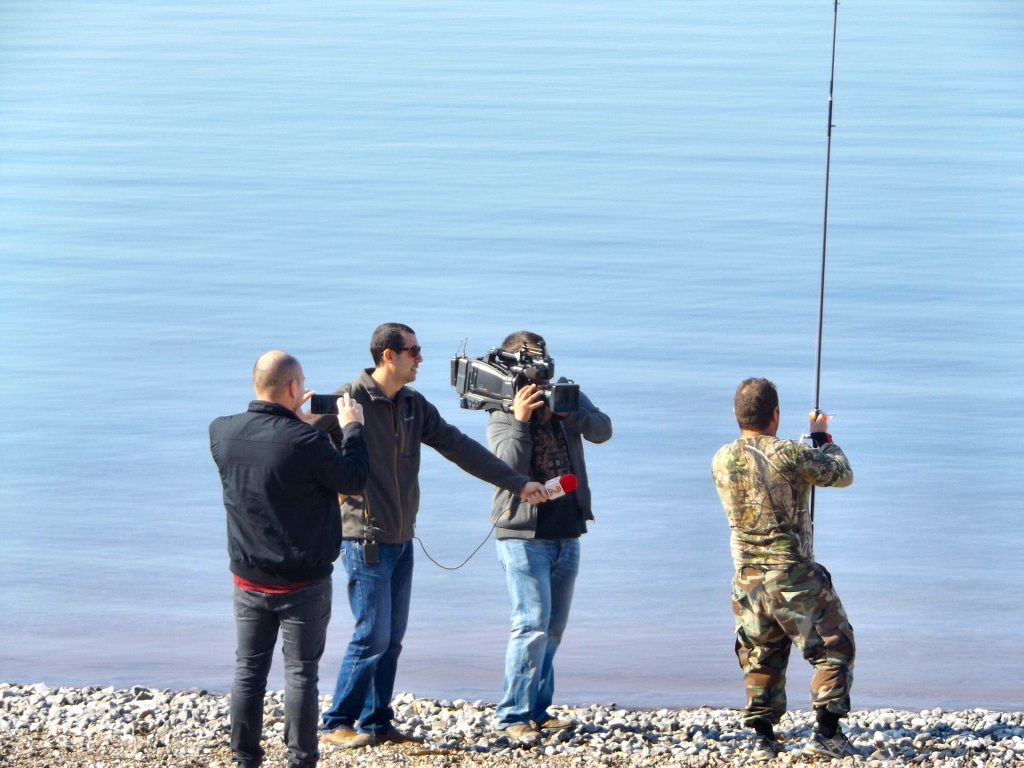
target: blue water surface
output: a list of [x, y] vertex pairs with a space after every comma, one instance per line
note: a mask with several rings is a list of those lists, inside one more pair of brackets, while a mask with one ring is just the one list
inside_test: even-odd
[[[0, 500], [0, 680], [45, 683], [229, 687], [234, 643], [220, 490], [205, 431], [212, 417], [245, 409], [255, 356], [276, 347], [299, 356], [311, 387], [328, 392], [369, 364], [368, 337], [378, 323], [397, 319], [416, 328], [425, 357], [416, 386], [456, 425], [482, 440], [485, 416], [458, 410], [447, 363], [463, 335], [476, 355], [522, 327], [543, 333], [558, 364], [615, 422], [613, 441], [587, 450], [597, 521], [586, 536], [572, 619], [558, 659], [557, 699], [651, 706], [743, 705], [741, 677], [733, 655], [728, 530], [708, 472], [712, 454], [735, 436], [731, 393], [746, 375], [770, 376], [782, 391], [782, 433], [798, 437], [812, 401], [832, 4], [819, 2], [398, 2], [388, 3], [11, 0], [0, 5]], [[1024, 7], [1013, 1], [857, 0], [839, 8], [822, 400], [857, 474], [853, 487], [818, 494], [817, 557], [830, 568], [857, 633], [855, 705], [1022, 707], [1022, 476], [1018, 448], [1024, 374]], [[510, 607], [492, 543], [459, 572], [441, 572], [417, 553], [413, 611], [397, 687], [427, 696], [498, 698]], [[418, 535], [440, 562], [459, 563], [489, 532], [490, 488], [425, 450]], [[353, 622], [339, 588], [321, 677], [329, 690]], [[809, 669], [794, 653], [789, 700], [804, 707]]]

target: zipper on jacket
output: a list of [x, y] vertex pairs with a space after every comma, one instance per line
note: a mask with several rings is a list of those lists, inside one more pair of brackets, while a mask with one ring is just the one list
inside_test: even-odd
[[398, 505], [400, 520], [400, 544], [404, 538], [404, 511], [401, 496], [401, 489], [397, 470], [397, 466], [399, 457], [399, 450], [398, 443], [399, 439], [398, 422], [398, 412], [397, 407], [394, 402], [389, 400], [392, 410], [392, 414], [393, 428], [395, 432], [395, 442], [393, 471], [396, 488], [396, 497]]

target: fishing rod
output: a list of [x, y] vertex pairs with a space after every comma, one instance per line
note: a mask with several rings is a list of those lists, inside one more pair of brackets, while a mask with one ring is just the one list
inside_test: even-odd
[[[815, 369], [814, 404], [813, 413], [816, 418], [820, 411], [821, 353], [822, 347], [824, 302], [829, 193], [831, 143], [833, 124], [833, 100], [837, 21], [839, 0], [833, 0], [834, 11], [828, 108], [826, 162], [821, 266], [820, 274]], [[815, 486], [811, 485], [809, 512], [813, 524], [815, 514]]]

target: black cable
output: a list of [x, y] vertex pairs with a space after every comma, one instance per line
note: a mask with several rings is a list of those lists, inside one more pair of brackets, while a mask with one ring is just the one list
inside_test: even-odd
[[462, 563], [457, 566], [451, 567], [445, 566], [436, 561], [430, 556], [423, 543], [418, 537], [413, 537], [419, 544], [424, 555], [436, 566], [447, 571], [452, 571], [460, 569], [468, 563], [479, 551], [489, 539], [496, 526], [493, 524], [486, 537]]

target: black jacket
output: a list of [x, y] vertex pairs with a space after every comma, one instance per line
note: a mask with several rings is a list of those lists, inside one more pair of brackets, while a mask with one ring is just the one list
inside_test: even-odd
[[309, 581], [329, 575], [340, 552], [341, 534], [338, 494], [362, 494], [368, 475], [368, 455], [362, 425], [353, 422], [344, 428], [341, 451], [335, 449], [328, 437], [279, 404], [252, 400], [246, 413], [217, 418], [210, 425], [211, 453], [220, 473], [227, 519], [228, 554], [232, 573], [258, 583], [292, 583]]
[[[420, 497], [419, 478], [421, 443], [429, 446], [467, 472], [512, 494], [518, 494], [529, 480], [525, 475], [511, 468], [480, 444], [444, 421], [437, 409], [420, 393], [409, 387], [402, 387], [391, 400], [379, 388], [371, 375], [373, 369], [366, 369], [358, 378], [337, 390], [336, 394], [347, 392], [363, 406], [366, 425], [366, 437], [371, 457], [370, 474], [363, 503], [349, 498], [342, 506], [344, 537], [362, 539], [366, 533], [366, 517], [370, 519], [370, 537], [381, 543], [396, 544], [408, 542], [413, 538]], [[342, 435], [335, 416], [323, 416], [312, 423], [328, 432], [336, 443]]]

